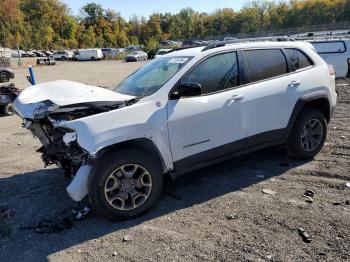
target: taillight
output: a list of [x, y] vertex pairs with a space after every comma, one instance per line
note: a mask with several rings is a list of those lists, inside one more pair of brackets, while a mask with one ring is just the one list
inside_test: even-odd
[[336, 73], [333, 65], [328, 65], [330, 75], [334, 76]]

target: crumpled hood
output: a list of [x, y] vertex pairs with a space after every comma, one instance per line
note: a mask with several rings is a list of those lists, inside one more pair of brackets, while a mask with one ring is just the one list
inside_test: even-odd
[[119, 102], [128, 101], [136, 97], [120, 94], [107, 89], [83, 84], [76, 82], [64, 80], [59, 80], [57, 81], [53, 81], [31, 86], [23, 90], [14, 102], [14, 108], [17, 114], [18, 114], [23, 118], [33, 118], [33, 111], [37, 109], [42, 103], [49, 101], [53, 110], [62, 106], [66, 106], [70, 105], [95, 102]]

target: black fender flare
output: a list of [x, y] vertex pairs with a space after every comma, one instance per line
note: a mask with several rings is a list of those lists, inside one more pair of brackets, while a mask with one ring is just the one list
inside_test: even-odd
[[307, 94], [298, 99], [298, 100], [295, 105], [293, 110], [289, 121], [287, 127], [288, 135], [288, 137], [290, 133], [295, 123], [295, 122], [305, 106], [309, 103], [320, 99], [325, 99], [328, 101], [329, 107], [329, 112], [331, 117], [332, 111], [330, 107], [329, 96], [327, 92], [323, 90], [320, 91], [318, 91], [311, 93]]

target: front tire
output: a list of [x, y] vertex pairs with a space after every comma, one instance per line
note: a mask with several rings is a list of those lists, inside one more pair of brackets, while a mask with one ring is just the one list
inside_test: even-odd
[[10, 116], [14, 114], [13, 108], [13, 104], [11, 103], [8, 104], [3, 107], [3, 111], [5, 116]]
[[163, 185], [163, 177], [159, 163], [145, 152], [137, 149], [121, 149], [116, 151], [112, 151], [103, 155], [95, 164], [89, 177], [88, 188], [90, 201], [95, 211], [99, 214], [111, 220], [126, 219], [138, 216], [142, 214], [151, 208], [159, 198], [161, 194]]
[[289, 138], [287, 144], [287, 150], [290, 155], [295, 158], [300, 159], [310, 159], [319, 153], [323, 146], [327, 136], [327, 122], [325, 117], [323, 113], [316, 109], [312, 108], [307, 108], [302, 111], [300, 115], [297, 119], [292, 130]]

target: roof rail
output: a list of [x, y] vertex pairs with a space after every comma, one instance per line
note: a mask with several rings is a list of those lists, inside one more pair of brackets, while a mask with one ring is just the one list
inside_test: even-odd
[[220, 47], [222, 47], [226, 45], [226, 43], [222, 41], [214, 41], [214, 42], [208, 45], [204, 48], [203, 47], [202, 52], [215, 48]]
[[176, 51], [184, 50], [194, 48], [201, 47], [199, 46], [191, 46], [189, 47], [185, 47], [177, 48], [170, 50], [165, 53], [166, 54]]
[[270, 41], [277, 41], [281, 42], [286, 41], [295, 41], [295, 39], [291, 37], [287, 36], [277, 36], [275, 37], [265, 37], [247, 38], [234, 40], [227, 42], [230, 43], [248, 42]]

